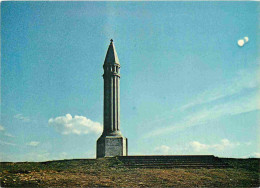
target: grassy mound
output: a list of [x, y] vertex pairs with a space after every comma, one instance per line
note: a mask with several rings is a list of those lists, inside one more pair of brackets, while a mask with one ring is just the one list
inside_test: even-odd
[[232, 166], [232, 168], [220, 169], [207, 169], [203, 168], [199, 169], [192, 169], [188, 168], [184, 169], [179, 168], [175, 169], [131, 169], [122, 167], [116, 158], [105, 158], [101, 159], [82, 159], [66, 160], [42, 162], [24, 162], [18, 163], [4, 162], [0, 163], [0, 183], [1, 187], [70, 187], [107, 187], [164, 187], [260, 187], [259, 177], [259, 159], [222, 159]]

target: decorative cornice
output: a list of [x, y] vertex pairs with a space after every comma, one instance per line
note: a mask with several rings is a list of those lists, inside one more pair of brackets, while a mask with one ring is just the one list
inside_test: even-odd
[[114, 73], [105, 73], [101, 76], [103, 76], [103, 78], [108, 77], [116, 76], [120, 78], [120, 74]]

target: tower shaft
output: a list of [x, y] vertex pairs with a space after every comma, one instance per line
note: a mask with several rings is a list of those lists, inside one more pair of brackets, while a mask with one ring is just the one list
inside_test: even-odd
[[119, 72], [120, 66], [119, 64], [114, 64], [106, 63], [108, 64], [104, 64], [103, 69], [104, 67], [104, 73], [103, 77], [104, 81], [104, 128], [104, 134], [109, 135], [113, 135], [120, 134], [120, 76]]
[[104, 81], [104, 113], [103, 122], [104, 126], [103, 133], [97, 141], [97, 158], [101, 157], [122, 156], [126, 156], [128, 151], [127, 146], [127, 138], [123, 137], [120, 131], [120, 65], [118, 57], [112, 39], [106, 55], [103, 67], [104, 71], [103, 77]]

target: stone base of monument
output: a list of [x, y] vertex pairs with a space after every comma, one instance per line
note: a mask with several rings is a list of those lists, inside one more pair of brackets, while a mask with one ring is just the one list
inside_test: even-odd
[[106, 157], [122, 156], [126, 156], [128, 155], [127, 146], [127, 138], [124, 137], [120, 135], [110, 136], [104, 136], [102, 135], [97, 141], [97, 158]]

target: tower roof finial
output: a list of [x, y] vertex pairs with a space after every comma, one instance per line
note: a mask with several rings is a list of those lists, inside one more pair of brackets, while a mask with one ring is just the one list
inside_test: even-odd
[[116, 64], [120, 64], [119, 61], [116, 50], [115, 51], [115, 47], [113, 43], [113, 39], [110, 40], [111, 42], [108, 48], [105, 60], [104, 64], [105, 63]]

